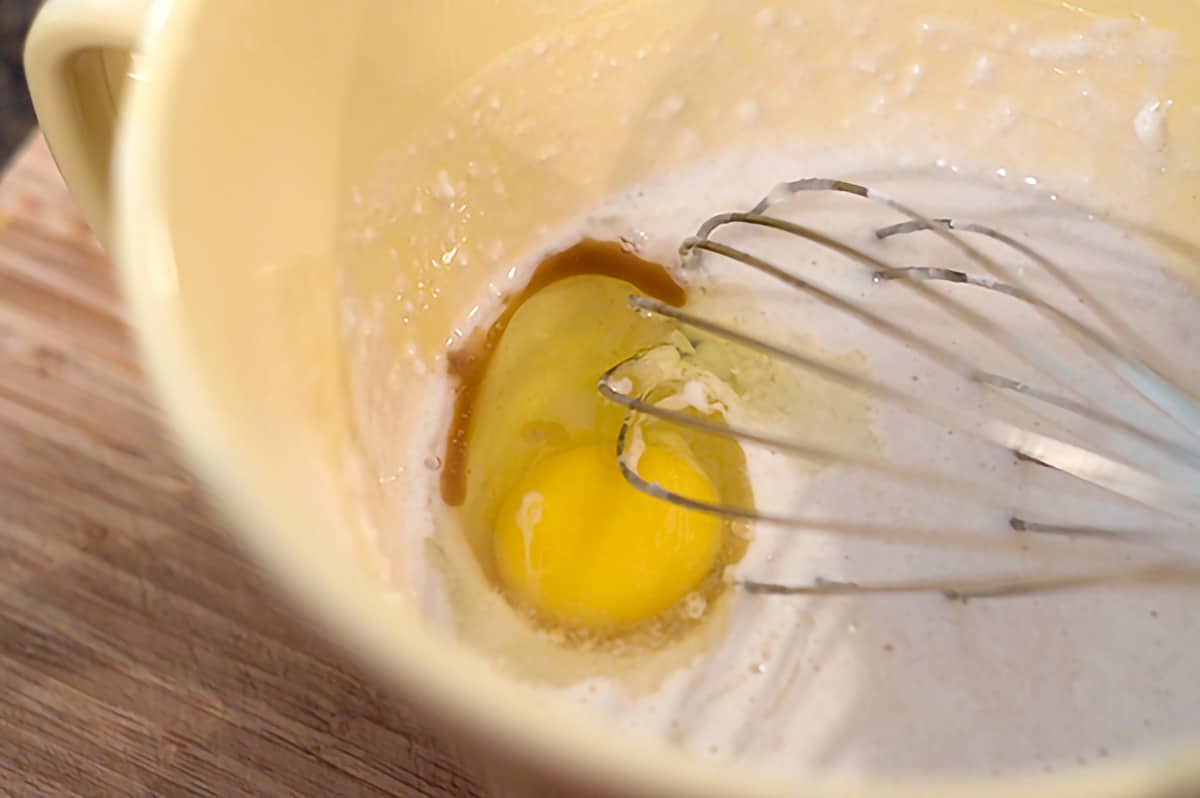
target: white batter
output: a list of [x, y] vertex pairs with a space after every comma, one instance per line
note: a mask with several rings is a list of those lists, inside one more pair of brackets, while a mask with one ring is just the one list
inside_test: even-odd
[[[1185, 590], [1135, 588], [957, 604], [936, 596], [801, 599], [741, 596], [734, 612], [733, 634], [704, 661], [670, 679], [658, 695], [631, 701], [603, 683], [588, 683], [568, 692], [634, 730], [671, 735], [695, 750], [760, 758], [781, 767], [818, 766], [839, 770], [908, 771], [949, 768], [1001, 773], [1020, 768], [1073, 766], [1175, 739], [1200, 728], [1200, 650], [1200, 593]], [[1200, 302], [1160, 269], [1147, 248], [1113, 228], [1013, 180], [934, 171], [886, 178], [823, 158], [820, 164], [775, 155], [713, 162], [614, 199], [588, 226], [645, 242], [644, 251], [666, 257], [707, 215], [750, 206], [780, 175], [856, 175], [933, 215], [950, 214], [995, 226], [1052, 256], [1120, 310], [1126, 321], [1187, 374], [1188, 341], [1200, 340]], [[989, 397], [906, 348], [740, 266], [709, 256], [696, 311], [785, 343], [804, 334], [837, 351], [865, 352], [874, 377], [961, 407], [988, 407]], [[1181, 531], [1180, 526], [1031, 464], [1018, 464], [1010, 453], [877, 403], [874, 429], [889, 460], [927, 468], [1026, 497], [1031, 518]], [[752, 479], [760, 508], [1007, 536], [1006, 510], [963, 501], [936, 485], [928, 493], [835, 467], [809, 477], [804, 467], [750, 448]], [[1045, 565], [1032, 552], [1010, 557], [896, 547], [761, 528], [738, 576], [805, 585], [818, 577], [865, 582], [945, 574], [1013, 572]], [[933, 314], [894, 285], [874, 285], [869, 269], [775, 232], [733, 227], [716, 238], [797, 270], [968, 353], [980, 366], [1039, 384], [1033, 372], [986, 340]], [[897, 265], [943, 266], [983, 273], [932, 235], [876, 244], [870, 231], [900, 217], [856, 198], [821, 194], [783, 203], [772, 211], [891, 257]], [[1039, 337], [1053, 353], [1074, 351], [1027, 308], [1005, 297], [960, 287], [955, 294], [1012, 329]], [[1185, 530], [1173, 537], [1180, 551], [1200, 551]], [[1084, 367], [1102, 397], [1102, 378], [1095, 367]], [[1054, 565], [1071, 565], [1071, 552], [1060, 549]], [[1027, 267], [1029, 285], [1051, 289]], [[820, 431], [800, 425], [802, 435], [820, 441]], [[1005, 262], [1017, 268], [1030, 265], [1010, 253]]]

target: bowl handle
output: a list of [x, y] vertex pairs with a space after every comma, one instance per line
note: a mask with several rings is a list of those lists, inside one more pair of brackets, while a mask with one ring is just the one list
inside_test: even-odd
[[24, 54], [27, 78], [37, 117], [59, 168], [84, 215], [103, 245], [108, 243], [111, 211], [109, 193], [115, 124], [121, 96], [131, 70], [138, 41], [152, 0], [48, 0], [35, 19], [27, 40]]

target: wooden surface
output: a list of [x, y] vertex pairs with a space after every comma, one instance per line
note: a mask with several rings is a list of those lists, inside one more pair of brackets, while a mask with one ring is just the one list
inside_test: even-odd
[[475, 796], [479, 793], [402, 707], [356, 675], [354, 668], [287, 609], [251, 566], [236, 553], [174, 457], [143, 384], [115, 292], [113, 271], [75, 210], [40, 139], [34, 138], [0, 181], [0, 796], [347, 796]]

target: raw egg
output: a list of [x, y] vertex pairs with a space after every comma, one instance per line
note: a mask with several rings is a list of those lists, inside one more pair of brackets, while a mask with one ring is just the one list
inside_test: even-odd
[[[482, 571], [509, 604], [538, 624], [565, 631], [568, 639], [604, 638], [641, 628], [682, 628], [696, 621], [695, 606], [706, 607], [725, 588], [719, 575], [746, 547], [734, 524], [716, 515], [686, 509], [636, 490], [622, 475], [617, 458], [617, 437], [626, 418], [626, 410], [600, 396], [596, 380], [615, 365], [681, 336], [677, 327], [661, 319], [644, 317], [630, 310], [627, 297], [652, 281], [603, 276], [603, 267], [593, 273], [566, 277], [529, 292], [505, 320], [501, 334], [490, 333], [486, 364], [461, 416], [461, 485], [452, 486], [461, 527]], [[627, 459], [642, 479], [701, 502], [752, 505], [742, 449], [732, 440], [644, 422], [638, 451]], [[592, 246], [582, 253], [589, 258], [610, 257], [621, 250], [617, 245], [606, 249]]]

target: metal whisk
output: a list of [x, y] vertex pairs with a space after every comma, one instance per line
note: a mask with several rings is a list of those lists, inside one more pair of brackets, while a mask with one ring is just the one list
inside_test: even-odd
[[[749, 333], [735, 325], [696, 315], [643, 296], [630, 296], [630, 307], [772, 358], [952, 431], [1009, 451], [1030, 468], [1049, 468], [1149, 510], [1156, 522], [1150, 528], [1063, 523], [1008, 509], [1010, 499], [991, 486], [820, 441], [719, 422], [655, 403], [647, 393], [633, 395], [620, 375], [629, 362], [616, 365], [598, 381], [601, 395], [629, 410], [617, 444], [617, 457], [625, 478], [638, 490], [679, 506], [736, 520], [808, 532], [867, 538], [916, 546], [955, 546], [986, 551], [1009, 549], [1020, 535], [1064, 543], [1083, 539], [1106, 546], [1136, 549], [1144, 555], [1136, 563], [1077, 569], [1071, 572], [955, 576], [876, 583], [818, 579], [807, 585], [741, 580], [738, 587], [753, 594], [809, 595], [938, 592], [959, 601], [1123, 584], [1179, 584], [1200, 588], [1200, 558], [1160, 534], [1159, 523], [1179, 529], [1194, 542], [1200, 534], [1200, 399], [1185, 385], [1179, 364], [1169, 365], [1087, 282], [1029, 245], [994, 228], [955, 218], [928, 218], [877, 190], [842, 180], [806, 179], [782, 184], [749, 211], [712, 216], [679, 248], [686, 268], [712, 257], [742, 264], [908, 348], [952, 375], [1018, 406], [1031, 407], [1086, 426], [1092, 433], [1083, 436], [1036, 428], [1017, 412], [984, 414], [962, 405], [933, 399], [914, 388], [894, 386], [847, 369], [830, 360]], [[630, 458], [630, 431], [643, 416], [821, 463], [855, 468], [916, 489], [947, 491], [1003, 510], [1008, 522], [1007, 538], [942, 527], [840, 520], [701, 501], [640, 479]], [[903, 319], [873, 310], [868, 303], [820, 287], [799, 270], [714, 239], [714, 233], [733, 224], [766, 227], [830, 251], [869, 271], [877, 291], [906, 291], [964, 328], [987, 337], [1046, 382], [1037, 384], [986, 367], [942, 337], [919, 332]], [[854, 196], [896, 212], [901, 220], [873, 231], [880, 243], [911, 235], [935, 235], [972, 264], [972, 271], [900, 264], [819, 231], [769, 213], [773, 205], [805, 192], [834, 192]], [[1087, 392], [1072, 383], [1067, 354], [1000, 324], [939, 285], [949, 283], [1027, 306], [1071, 343], [1089, 367], [1116, 380], [1120, 391]], [[1058, 287], [1070, 301], [1050, 301], [1023, 277], [1029, 267]], [[988, 252], [972, 242], [993, 241]]]

